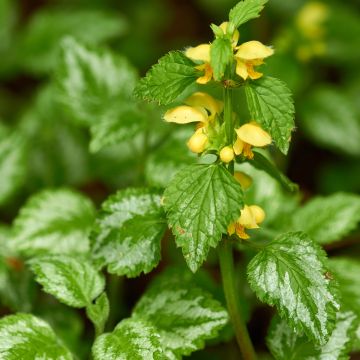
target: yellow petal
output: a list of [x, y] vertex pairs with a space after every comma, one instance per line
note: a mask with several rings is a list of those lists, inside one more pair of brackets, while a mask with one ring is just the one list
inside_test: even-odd
[[195, 47], [191, 47], [189, 48], [185, 51], [185, 55], [189, 58], [196, 61], [210, 62], [210, 44], [202, 44]]
[[244, 143], [243, 155], [247, 158], [251, 160], [254, 158], [254, 154], [252, 150], [252, 146], [250, 144], [246, 143]]
[[208, 110], [212, 116], [221, 113], [223, 109], [223, 102], [220, 101], [213, 98], [213, 97], [206, 93], [202, 92], [197, 92], [188, 97], [184, 102], [185, 104], [191, 106], [202, 107]]
[[181, 124], [185, 124], [193, 122], [198, 122], [207, 123], [208, 120], [206, 111], [200, 108], [196, 108], [189, 106], [182, 105], [168, 110], [164, 116], [165, 121], [170, 122]]
[[274, 51], [273, 49], [269, 47], [262, 44], [261, 42], [257, 41], [250, 41], [242, 44], [237, 48], [237, 52], [235, 56], [238, 58], [245, 60], [251, 60], [262, 59], [270, 56], [273, 55]]
[[195, 81], [200, 84], [205, 84], [211, 81], [213, 75], [213, 71], [210, 64], [209, 63], [205, 63], [198, 66], [195, 66], [195, 68], [199, 70], [204, 71], [204, 75], [200, 77]]
[[239, 238], [244, 239], [249, 239], [250, 237], [245, 231], [245, 230], [244, 226], [240, 225], [237, 223], [236, 222], [235, 229], [236, 233]]
[[232, 223], [228, 226], [227, 231], [230, 236], [234, 234], [235, 232], [235, 223]]
[[193, 152], [196, 153], [202, 153], [205, 149], [208, 139], [207, 135], [204, 133], [203, 128], [198, 128], [195, 132], [190, 138], [187, 143], [188, 148]]
[[260, 78], [263, 74], [254, 70], [254, 64], [256, 61], [257, 60], [253, 61], [252, 61], [246, 64], [247, 68], [248, 76], [253, 80]]
[[263, 222], [265, 218], [265, 213], [263, 209], [260, 206], [254, 205], [249, 206], [249, 207], [251, 211], [254, 216], [256, 223], [259, 224]]
[[[232, 46], [235, 47], [237, 45], [240, 35], [239, 31], [236, 28], [235, 30], [232, 37]], [[219, 27], [221, 28], [224, 34], [226, 34], [229, 22], [223, 22]]]
[[237, 138], [237, 139], [233, 146], [234, 153], [237, 155], [240, 155], [242, 152], [244, 147], [244, 143], [241, 139]]
[[239, 128], [235, 130], [239, 139], [248, 144], [253, 145], [251, 146], [262, 147], [271, 144], [272, 138], [271, 140], [271, 136], [258, 125], [253, 123], [248, 123], [244, 125], [243, 125]]
[[225, 147], [221, 149], [220, 154], [220, 158], [222, 162], [227, 163], [231, 162], [234, 158], [234, 152], [232, 148], [228, 146], [225, 146]]
[[237, 180], [244, 189], [248, 189], [251, 186], [252, 182], [252, 178], [246, 174], [242, 172], [238, 171], [237, 170], [234, 174], [235, 179]]
[[236, 58], [236, 74], [238, 75], [245, 80], [248, 78], [248, 70], [246, 64], [242, 59]]
[[248, 229], [254, 229], [259, 227], [256, 222], [255, 219], [255, 217], [251, 210], [249, 206], [245, 205], [243, 209], [242, 208], [240, 217], [237, 222], [238, 224], [243, 226]]

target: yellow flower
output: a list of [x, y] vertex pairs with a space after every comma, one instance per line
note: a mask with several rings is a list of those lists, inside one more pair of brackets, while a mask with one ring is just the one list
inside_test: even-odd
[[212, 79], [213, 75], [213, 71], [210, 64], [210, 44], [200, 44], [199, 46], [193, 47], [188, 48], [185, 52], [185, 56], [186, 56], [192, 60], [197, 61], [203, 62], [204, 63], [194, 67], [200, 71], [204, 71], [204, 75], [198, 78], [196, 82], [200, 84], [206, 84]]
[[188, 141], [187, 144], [190, 150], [195, 153], [200, 153], [204, 151], [208, 143], [208, 138], [207, 129], [209, 125], [214, 119], [216, 115], [221, 113], [223, 109], [223, 104], [222, 102], [203, 92], [196, 92], [184, 101], [185, 105], [181, 105], [168, 110], [164, 115], [164, 121], [182, 124], [186, 124], [194, 122], [198, 123], [197, 125], [197, 129]]
[[325, 29], [323, 27], [323, 23], [327, 18], [329, 13], [328, 8], [324, 3], [313, 1], [314, 2], [309, 2], [302, 8], [298, 14], [296, 19], [296, 23], [298, 27], [305, 37], [312, 39], [318, 39], [324, 36]]
[[234, 152], [232, 148], [228, 146], [225, 146], [225, 147], [221, 149], [220, 154], [220, 158], [222, 162], [227, 163], [231, 162], [234, 158]]
[[256, 205], [250, 205], [252, 206], [245, 205], [243, 209], [241, 210], [241, 214], [238, 220], [228, 226], [228, 234], [232, 236], [235, 232], [241, 239], [248, 239], [249, 235], [245, 231], [245, 229], [254, 229], [259, 228], [258, 224], [262, 223], [265, 218], [265, 214], [264, 210], [260, 207]]
[[273, 55], [274, 52], [272, 48], [264, 45], [258, 41], [250, 41], [242, 44], [238, 47], [235, 56], [237, 64], [236, 67], [236, 73], [245, 80], [249, 77], [252, 79], [256, 79], [260, 78], [263, 74], [254, 70], [254, 66], [257, 66], [263, 64], [263, 59]]
[[196, 122], [207, 124], [208, 120], [208, 115], [205, 109], [201, 107], [194, 107], [185, 105], [181, 105], [174, 108], [170, 109], [165, 113], [164, 117], [165, 121], [180, 124], [185, 124], [189, 123]]
[[210, 44], [201, 44], [195, 47], [191, 47], [186, 50], [185, 55], [189, 58], [195, 61], [210, 62]]
[[251, 122], [241, 126], [241, 127], [235, 130], [237, 134], [237, 139], [233, 147], [235, 154], [238, 155], [243, 154], [246, 158], [253, 159], [254, 155], [251, 149], [252, 146], [257, 147], [263, 147], [270, 144], [272, 140], [270, 135], [265, 131], [255, 122]]
[[[240, 35], [239, 31], [236, 28], [232, 36], [232, 46], [234, 50], [238, 42]], [[227, 32], [227, 30], [229, 23], [229, 22], [223, 22], [219, 27], [221, 28], [224, 34], [228, 33]]]
[[205, 93], [201, 92], [196, 92], [185, 100], [184, 103], [187, 105], [181, 105], [174, 108], [170, 109], [165, 113], [164, 117], [165, 121], [170, 122], [181, 124], [185, 124], [195, 122], [199, 123], [200, 127], [204, 126], [208, 126], [209, 122], [213, 120], [217, 114], [221, 113], [223, 109], [223, 103], [220, 101]]
[[245, 190], [249, 188], [251, 186], [252, 182], [252, 178], [246, 174], [242, 172], [238, 171], [237, 170], [234, 174], [235, 179], [236, 179]]
[[188, 148], [193, 152], [196, 153], [202, 153], [205, 149], [208, 142], [208, 137], [204, 131], [204, 128], [200, 128], [195, 131], [195, 132], [190, 138], [187, 143]]
[[191, 106], [204, 108], [208, 113], [208, 120], [210, 121], [214, 119], [216, 115], [221, 113], [223, 110], [223, 102], [216, 99], [206, 93], [202, 92], [196, 92], [193, 94], [184, 101], [185, 104]]

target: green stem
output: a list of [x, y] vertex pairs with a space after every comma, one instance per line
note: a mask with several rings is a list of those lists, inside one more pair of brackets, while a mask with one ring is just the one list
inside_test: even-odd
[[[234, 141], [234, 127], [232, 111], [232, 91], [230, 88], [226, 87], [224, 89], [224, 119], [225, 127], [226, 139], [227, 145], [232, 146], [232, 145]], [[233, 161], [229, 163], [228, 168], [229, 170], [233, 175], [234, 171], [234, 163]]]
[[232, 91], [230, 88], [226, 87], [224, 89], [224, 120], [225, 124], [226, 138], [228, 145], [232, 145], [233, 142], [234, 128], [233, 120], [232, 115]]
[[[236, 286], [232, 245], [228, 239], [224, 237], [221, 242], [218, 249], [221, 273], [224, 292], [231, 321], [233, 325], [237, 341], [241, 352], [245, 360], [256, 360], [256, 355], [252, 343], [249, 336], [245, 322], [240, 311], [239, 304], [238, 294]], [[234, 140], [234, 125], [232, 113], [232, 89], [225, 87], [224, 90], [224, 118], [227, 144], [231, 146]], [[234, 172], [234, 160], [228, 166], [229, 171], [233, 174]]]
[[219, 246], [218, 253], [219, 253], [220, 267], [224, 292], [231, 321], [233, 325], [237, 341], [244, 360], [255, 360], [256, 356], [246, 325], [239, 308], [239, 301], [237, 295], [232, 246], [228, 239], [224, 238]]

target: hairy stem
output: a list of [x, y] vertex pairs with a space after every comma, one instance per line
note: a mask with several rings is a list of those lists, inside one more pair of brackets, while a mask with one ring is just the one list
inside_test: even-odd
[[221, 273], [223, 286], [228, 309], [230, 315], [230, 319], [233, 325], [238, 345], [245, 360], [255, 360], [256, 356], [247, 328], [239, 308], [238, 292], [236, 286], [234, 266], [232, 246], [228, 239], [224, 238], [219, 246], [218, 252], [219, 256]]
[[[244, 359], [247, 360], [256, 360], [256, 355], [245, 324], [244, 320], [240, 311], [239, 305], [238, 292], [236, 288], [235, 274], [234, 269], [233, 250], [230, 241], [224, 237], [219, 247], [218, 254], [219, 252], [220, 267], [224, 291], [228, 309], [235, 332], [237, 341]], [[225, 87], [224, 90], [224, 118], [227, 144], [232, 146], [234, 139], [234, 125], [232, 111], [232, 89]], [[234, 160], [228, 166], [229, 171], [233, 174], [234, 172]]]

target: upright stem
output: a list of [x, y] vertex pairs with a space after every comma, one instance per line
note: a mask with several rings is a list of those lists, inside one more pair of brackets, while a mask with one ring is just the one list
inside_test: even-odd
[[232, 89], [225, 87], [224, 90], [224, 120], [225, 124], [226, 138], [228, 145], [232, 144], [233, 140], [234, 130], [232, 112]]
[[[224, 115], [225, 129], [226, 135], [227, 145], [232, 146], [234, 138], [234, 128], [232, 110], [232, 91], [230, 88], [226, 87], [224, 89]], [[233, 175], [234, 171], [234, 163], [233, 161], [229, 163], [228, 168], [229, 170]]]
[[232, 247], [231, 243], [225, 237], [219, 246], [219, 251], [218, 249], [221, 273], [223, 286], [228, 309], [230, 315], [230, 319], [233, 325], [238, 345], [243, 356], [244, 360], [256, 360], [256, 355], [243, 318], [239, 307], [239, 303], [236, 286], [234, 266]]
[[[255, 360], [256, 356], [245, 322], [240, 311], [239, 304], [238, 293], [236, 287], [233, 254], [232, 245], [224, 236], [218, 250], [219, 254], [220, 266], [224, 291], [228, 309], [235, 332], [237, 341], [244, 359], [247, 360]], [[231, 146], [234, 140], [234, 126], [232, 112], [232, 89], [225, 87], [224, 90], [224, 118], [227, 144]], [[232, 161], [229, 165], [228, 169], [233, 175], [234, 171], [234, 162]]]

